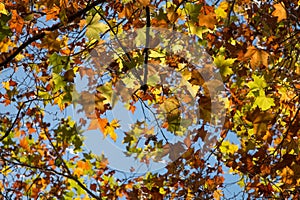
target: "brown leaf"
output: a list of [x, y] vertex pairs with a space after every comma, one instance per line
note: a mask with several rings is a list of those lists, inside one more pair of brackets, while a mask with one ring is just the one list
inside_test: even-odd
[[184, 139], [184, 143], [188, 149], [191, 145], [191, 140], [189, 135]]
[[97, 185], [95, 184], [91, 184], [90, 187], [91, 190], [96, 191], [97, 187]]
[[69, 69], [71, 70], [66, 71], [64, 75], [64, 80], [68, 82], [74, 82], [74, 80], [75, 74], [73, 69]]
[[268, 66], [268, 62], [269, 54], [265, 51], [257, 48], [253, 46], [249, 46], [245, 55], [244, 54], [244, 59], [245, 61], [249, 59], [250, 59], [250, 63], [251, 67], [252, 68], [254, 69], [262, 65], [266, 67]]

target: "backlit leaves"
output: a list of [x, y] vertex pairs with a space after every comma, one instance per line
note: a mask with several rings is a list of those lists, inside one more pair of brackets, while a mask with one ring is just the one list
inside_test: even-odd
[[258, 98], [257, 96], [253, 105], [254, 107], [257, 106], [262, 109], [262, 111], [268, 110], [269, 109], [273, 106], [275, 106], [274, 99], [269, 97], [263, 96], [258, 96]]
[[108, 30], [108, 26], [105, 23], [101, 22], [100, 21], [100, 16], [101, 15], [97, 14], [93, 16], [88, 16], [86, 19], [86, 23], [88, 26], [86, 31], [86, 35], [91, 42], [93, 38], [94, 39], [100, 40], [100, 34]]
[[287, 15], [286, 10], [284, 4], [285, 3], [278, 3], [274, 5], [275, 10], [273, 11], [272, 15], [276, 17], [277, 17], [277, 22], [279, 22], [287, 18]]
[[231, 70], [231, 66], [235, 61], [235, 59], [230, 59], [232, 58], [224, 59], [226, 58], [222, 55], [220, 55], [214, 58], [214, 63], [220, 70], [221, 75], [225, 77], [229, 75], [232, 75], [233, 73], [232, 68]]
[[[13, 199], [38, 198], [42, 195], [46, 199], [115, 199], [119, 198], [138, 199], [146, 198], [159, 199], [191, 199], [195, 198], [212, 199], [233, 198], [227, 188], [230, 181], [223, 173], [232, 173], [238, 178], [244, 198], [299, 199], [300, 170], [299, 163], [299, 73], [299, 1], [204, 1], [189, 1], [175, 0], [171, 2], [142, 0], [104, 1], [97, 0], [86, 3], [77, 0], [19, 1], [12, 0], [0, 2], [0, 67], [1, 73], [0, 104], [0, 188], [1, 198], [9, 197]], [[121, 176], [110, 167], [110, 158], [92, 153], [83, 146], [84, 138], [82, 133], [85, 128], [89, 130], [99, 130], [103, 140], [112, 140], [117, 145], [123, 145], [125, 155], [134, 157], [136, 163], [140, 162], [151, 169], [151, 159], [163, 165], [172, 160], [160, 173], [152, 172], [140, 176], [138, 168], [127, 168], [136, 176]], [[190, 37], [187, 43], [177, 37], [170, 40], [161, 39], [164, 48], [157, 48], [161, 36], [151, 31], [150, 41], [147, 84], [143, 83], [144, 75], [136, 76], [135, 70], [145, 73], [146, 35], [144, 30], [148, 16], [152, 27], [164, 28]], [[189, 59], [197, 50], [190, 48], [189, 43], [200, 44], [214, 60], [201, 55], [195, 59], [207, 61], [208, 65], [195, 66]], [[122, 120], [111, 116], [111, 111], [120, 105], [124, 107], [124, 112], [134, 119], [125, 132], [122, 126]], [[226, 111], [224, 126], [214, 126], [212, 122], [218, 120], [217, 116], [212, 116], [213, 109]], [[221, 85], [226, 88], [219, 97], [226, 104], [216, 106], [213, 96]], [[81, 116], [76, 123], [68, 117], [72, 102]], [[114, 34], [121, 37], [127, 31], [135, 31], [136, 35], [118, 42]], [[88, 85], [79, 92], [75, 90], [75, 84], [79, 79]], [[175, 44], [173, 51], [180, 53], [176, 56], [167, 51], [170, 44]], [[118, 43], [117, 49], [107, 44], [112, 37], [116, 39], [112, 43]], [[213, 80], [215, 71], [222, 76], [223, 81]], [[127, 55], [120, 46], [138, 47], [132, 52], [125, 48]], [[147, 17], [146, 6], [151, 12]], [[169, 72], [174, 69], [178, 76]], [[187, 109], [187, 104], [192, 104], [191, 109]], [[229, 168], [229, 172], [224, 170], [225, 165]]]
[[12, 10], [11, 13], [12, 11], [12, 17], [10, 21], [9, 20], [9, 25], [11, 29], [16, 31], [17, 33], [21, 34], [22, 32], [22, 31], [24, 24], [24, 19], [20, 16], [19, 15], [16, 10]]
[[200, 26], [204, 26], [210, 29], [214, 29], [214, 25], [215, 26], [217, 22], [216, 17], [214, 13], [211, 12], [207, 14], [200, 14], [199, 17], [199, 24]]
[[268, 66], [268, 60], [269, 54], [265, 51], [257, 48], [253, 46], [249, 46], [245, 55], [244, 54], [244, 59], [246, 60], [250, 59], [250, 64], [253, 69], [257, 68], [261, 66], [269, 67]]

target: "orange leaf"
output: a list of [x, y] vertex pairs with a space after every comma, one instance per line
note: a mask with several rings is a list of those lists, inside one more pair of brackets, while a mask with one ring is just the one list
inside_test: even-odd
[[29, 128], [28, 130], [30, 134], [33, 133], [37, 132], [35, 131], [37, 130], [33, 128]]
[[54, 5], [49, 11], [47, 8], [46, 14], [47, 12], [46, 17], [46, 21], [53, 19], [56, 19], [60, 11], [60, 8], [58, 6]]
[[204, 26], [210, 29], [214, 29], [214, 27], [217, 22], [217, 21], [216, 17], [214, 13], [208, 13], [207, 15], [201, 14], [199, 16], [199, 24], [200, 26]]
[[150, 4], [150, 0], [138, 0], [139, 3], [143, 6], [148, 6]]
[[105, 117], [104, 119], [98, 118], [98, 122], [100, 126], [100, 129], [104, 134], [105, 130], [106, 125], [107, 127], [108, 121]]
[[11, 29], [15, 29], [17, 31], [15, 32], [22, 33], [23, 25], [24, 25], [24, 21], [22, 17], [18, 15], [17, 11], [16, 10], [12, 10], [11, 13], [12, 13], [12, 17], [9, 23], [9, 25]]
[[96, 130], [94, 129], [100, 128], [100, 130], [104, 133], [106, 125], [108, 124], [108, 122], [106, 118], [103, 119], [99, 118], [94, 118], [96, 119], [92, 119], [90, 124], [88, 130]]
[[136, 106], [130, 104], [129, 110], [132, 112], [133, 115], [136, 109]]
[[165, 122], [162, 124], [162, 128], [166, 128], [167, 129], [169, 124], [167, 123], [169, 122]]
[[25, 149], [28, 150], [29, 149], [29, 145], [27, 140], [26, 137], [23, 137], [20, 141], [20, 146]]
[[274, 5], [275, 10], [273, 11], [272, 15], [276, 17], [277, 17], [277, 22], [279, 22], [287, 18], [287, 14], [283, 3], [278, 3]]
[[220, 200], [223, 195], [222, 191], [220, 190], [215, 190], [213, 194], [214, 199], [216, 200]]
[[292, 184], [294, 175], [294, 171], [290, 168], [287, 166], [282, 170], [282, 171], [280, 175], [282, 176], [282, 181], [287, 184]]
[[98, 123], [98, 119], [92, 119], [92, 121], [91, 121], [89, 126], [87, 130], [97, 130], [95, 129], [99, 128]]
[[90, 168], [90, 166], [88, 162], [80, 161], [78, 161], [77, 166], [80, 168], [85, 170], [89, 170]]

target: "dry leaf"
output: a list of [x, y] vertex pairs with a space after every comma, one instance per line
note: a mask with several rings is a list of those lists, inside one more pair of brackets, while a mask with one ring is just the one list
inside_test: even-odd
[[249, 58], [251, 59], [250, 62], [251, 68], [255, 68], [261, 65], [265, 66], [266, 68], [268, 65], [268, 59], [269, 55], [266, 51], [259, 49], [253, 46], [249, 46], [245, 55], [244, 56], [244, 60], [248, 60]]
[[276, 17], [278, 17], [277, 20], [277, 22], [279, 22], [287, 18], [287, 14], [283, 3], [278, 3], [274, 5], [275, 10], [273, 11], [272, 15]]
[[199, 15], [199, 24], [200, 26], [204, 26], [210, 29], [214, 29], [214, 27], [217, 22], [217, 21], [216, 17], [214, 13], [210, 13], [206, 15], [202, 14]]

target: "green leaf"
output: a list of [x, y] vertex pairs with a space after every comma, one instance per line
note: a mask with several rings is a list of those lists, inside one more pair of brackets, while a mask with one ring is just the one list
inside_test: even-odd
[[54, 73], [53, 74], [53, 79], [52, 77], [54, 84], [53, 93], [57, 93], [56, 92], [61, 89], [64, 91], [64, 87], [65, 88], [67, 83], [65, 82], [63, 77], [61, 75]]
[[160, 78], [158, 74], [155, 74], [151, 75], [148, 79], [148, 80], [147, 84], [151, 85], [155, 85], [160, 82]]
[[109, 103], [113, 108], [116, 103], [117, 103], [118, 99], [118, 98], [115, 97], [115, 93], [113, 93], [112, 84], [112, 82], [109, 82], [105, 83], [105, 84], [98, 87], [97, 86], [97, 91], [101, 92], [101, 95], [106, 98], [104, 101], [104, 103]]
[[101, 15], [97, 14], [93, 16], [88, 16], [86, 19], [87, 24], [88, 24], [87, 28], [86, 35], [87, 36], [89, 40], [95, 39], [100, 40], [100, 33], [104, 33], [105, 31], [109, 29], [108, 25], [104, 24], [103, 22], [99, 22], [100, 20], [100, 16]]
[[257, 106], [263, 111], [270, 109], [273, 106], [275, 106], [274, 99], [269, 97], [264, 96], [260, 96], [258, 97], [257, 97], [253, 105], [253, 107], [256, 107]]
[[209, 30], [209, 29], [205, 27], [199, 27], [194, 25], [194, 23], [188, 22], [187, 23], [191, 34], [197, 35], [200, 39], [203, 39], [202, 34], [210, 31]]
[[49, 62], [50, 62], [49, 64], [53, 66], [53, 72], [57, 74], [61, 73], [62, 69], [64, 69], [69, 70], [70, 66], [70, 60], [68, 56], [61, 56], [56, 53], [53, 53], [49, 58]]
[[13, 35], [12, 34], [12, 33], [9, 26], [7, 26], [8, 21], [12, 18], [11, 17], [9, 14], [9, 16], [5, 15], [1, 15], [0, 20], [0, 41], [2, 41], [5, 37]]
[[201, 4], [198, 4], [186, 3], [184, 9], [185, 7], [186, 12], [189, 16], [192, 21], [197, 22], [198, 22], [198, 17], [200, 12], [201, 6], [202, 8]]

